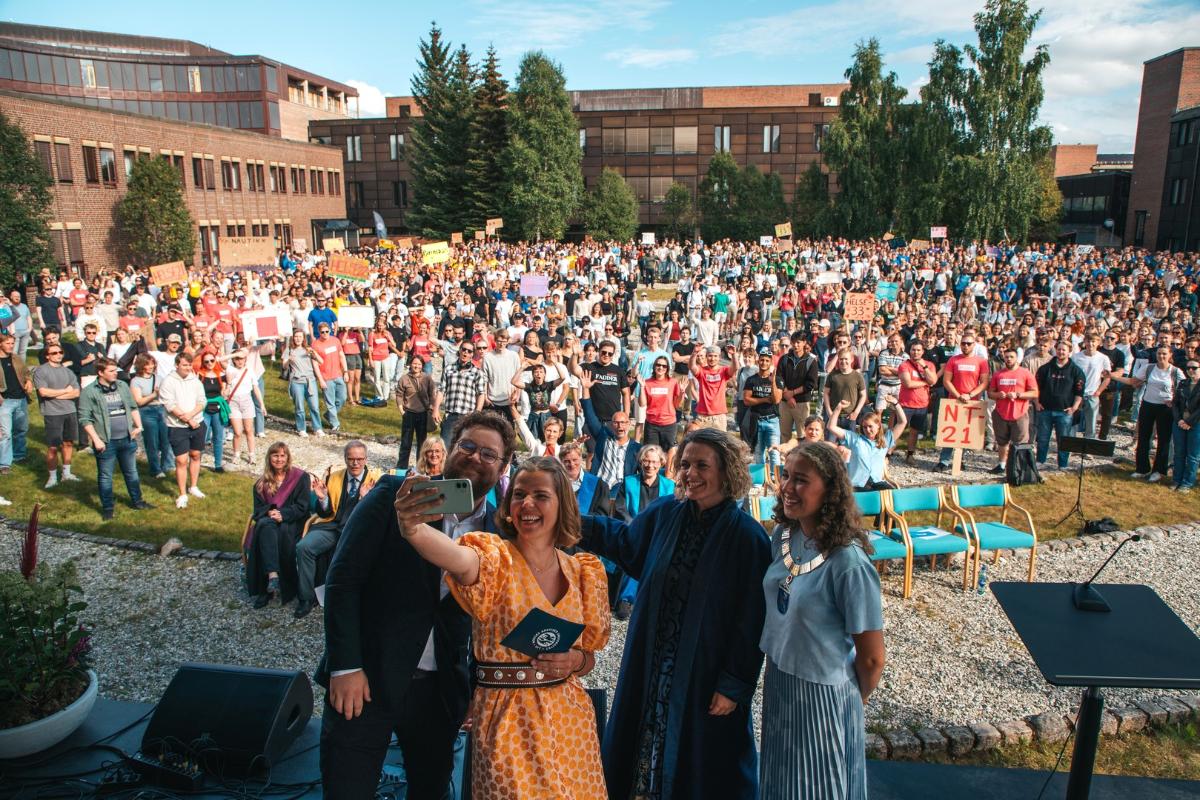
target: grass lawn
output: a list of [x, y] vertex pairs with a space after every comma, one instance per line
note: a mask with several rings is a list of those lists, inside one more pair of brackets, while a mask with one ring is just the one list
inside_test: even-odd
[[[1102, 738], [1095, 762], [1095, 773], [1100, 774], [1139, 776], [1183, 780], [1200, 780], [1200, 732], [1194, 722], [1136, 733]], [[1046, 771], [1053, 769], [1063, 744], [1024, 743], [1018, 745], [952, 759], [947, 757], [935, 760], [941, 763], [1032, 769]], [[1071, 767], [1073, 739], [1068, 744], [1058, 771], [1068, 773]]]
[[[381, 438], [391, 436], [399, 437], [401, 430], [401, 415], [394, 401], [390, 400], [387, 406], [376, 408], [346, 405], [340, 410], [339, 419], [341, 430], [353, 432], [363, 437]], [[288, 384], [280, 378], [278, 365], [266, 361], [267, 371], [264, 377], [266, 407], [269, 413], [279, 416], [291, 423], [295, 418], [294, 404], [288, 390]], [[374, 397], [374, 389], [367, 384], [363, 390], [363, 397]], [[322, 427], [328, 426], [324, 415], [325, 405], [321, 399]], [[306, 421], [311, 432], [311, 420], [307, 419], [309, 411], [306, 406]]]
[[50, 491], [43, 488], [47, 478], [43, 420], [35, 404], [30, 405], [28, 456], [0, 481], [0, 493], [14, 504], [0, 508], [0, 514], [15, 520], [27, 520], [35, 502], [43, 503], [39, 521], [48, 526], [109, 537], [161, 543], [177, 536], [188, 548], [235, 551], [239, 548], [245, 522], [251, 510], [252, 478], [236, 473], [216, 474], [204, 467], [199, 485], [206, 495], [205, 499], [192, 498], [187, 510], [177, 510], [173, 504], [177, 495], [173, 471], [165, 479], [156, 480], [149, 474], [144, 459], [138, 462], [143, 498], [155, 508], [139, 512], [130, 508], [128, 495], [118, 467], [114, 476], [115, 518], [107, 523], [101, 519], [96, 476], [96, 461], [91, 451], [75, 454], [72, 471], [82, 479], [76, 483], [61, 483]]

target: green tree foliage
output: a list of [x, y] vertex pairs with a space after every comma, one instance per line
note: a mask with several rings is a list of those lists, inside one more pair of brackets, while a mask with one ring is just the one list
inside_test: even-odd
[[44, 267], [52, 267], [54, 263], [48, 228], [51, 178], [21, 128], [0, 112], [0, 285], [9, 286], [20, 272], [33, 273]]
[[890, 228], [895, 214], [904, 141], [901, 124], [901, 102], [907, 93], [899, 84], [895, 72], [883, 73], [883, 62], [878, 39], [857, 44], [852, 65], [844, 74], [850, 85], [841, 95], [839, 117], [834, 121], [823, 145], [823, 153], [829, 169], [836, 173], [840, 189], [832, 208], [833, 221], [838, 231], [855, 239], [881, 235]]
[[508, 108], [509, 147], [504, 162], [507, 189], [506, 230], [524, 239], [561, 238], [572, 215], [578, 208], [582, 193], [581, 152], [578, 143], [578, 127], [565, 86], [565, 79], [560, 67], [539, 50], [523, 56]]
[[668, 236], [679, 241], [689, 240], [694, 234], [697, 219], [695, 205], [691, 190], [683, 184], [674, 181], [666, 192], [662, 212], [663, 227]]
[[793, 233], [796, 238], [822, 238], [832, 233], [832, 206], [830, 197], [828, 176], [817, 162], [813, 162], [801, 177], [796, 189], [790, 216], [793, 227]]
[[410, 128], [406, 152], [411, 171], [414, 194], [413, 205], [407, 217], [408, 226], [427, 235], [441, 236], [450, 231], [457, 215], [452, 211], [463, 188], [454, 184], [453, 163], [447, 161], [447, 154], [457, 149], [454, 139], [460, 110], [453, 107], [451, 81], [455, 65], [449, 43], [443, 41], [441, 31], [434, 22], [427, 40], [421, 40], [418, 69], [411, 81], [411, 91], [422, 113]]
[[739, 168], [731, 154], [723, 151], [714, 155], [710, 162], [705, 176], [701, 181], [699, 187], [699, 207], [703, 235], [709, 242], [736, 236], [737, 226], [735, 205], [739, 178]]
[[633, 237], [638, 228], [638, 204], [635, 194], [618, 172], [610, 168], [604, 168], [595, 186], [585, 197], [583, 211], [584, 231], [598, 241], [610, 240], [627, 241]]
[[741, 239], [756, 239], [760, 236], [773, 233], [774, 225], [788, 218], [788, 210], [779, 175], [771, 173], [764, 174], [754, 165], [748, 165], [740, 169], [729, 152], [719, 152], [711, 160], [707, 172], [700, 184], [699, 203], [702, 230], [705, 238], [712, 241], [728, 238]]
[[175, 261], [191, 264], [195, 250], [194, 223], [183, 196], [180, 174], [174, 166], [165, 159], [150, 158], [137, 160], [128, 179], [128, 188], [117, 209], [119, 238], [128, 250], [131, 262], [145, 266]]
[[1037, 165], [1038, 180], [1036, 205], [1031, 223], [1029, 238], [1036, 241], [1055, 241], [1060, 231], [1060, 225], [1063, 215], [1063, 198], [1054, 174], [1054, 164], [1052, 156], [1046, 155]]
[[480, 81], [475, 93], [475, 107], [471, 125], [469, 156], [466, 169], [467, 177], [469, 220], [462, 228], [467, 231], [482, 229], [486, 219], [502, 216], [504, 191], [503, 157], [508, 145], [507, 118], [506, 108], [508, 89], [506, 82], [501, 76], [495, 50], [490, 46], [480, 72]]

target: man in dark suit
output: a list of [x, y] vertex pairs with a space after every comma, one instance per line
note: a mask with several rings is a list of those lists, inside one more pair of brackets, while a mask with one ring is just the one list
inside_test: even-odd
[[[386, 475], [356, 507], [341, 535], [327, 578], [325, 611], [326, 651], [318, 668], [317, 681], [328, 689], [322, 725], [320, 765], [326, 798], [373, 798], [392, 733], [396, 736], [403, 754], [410, 800], [440, 800], [448, 797], [454, 743], [466, 713], [470, 691], [467, 662], [471, 621], [446, 590], [441, 570], [425, 561], [400, 534], [393, 506], [402, 479]], [[516, 446], [512, 424], [493, 412], [483, 411], [466, 415], [453, 432], [444, 477], [470, 479], [476, 503], [473, 513], [460, 517], [448, 514], [442, 522], [443, 531], [453, 538], [471, 531], [495, 531], [494, 506], [485, 499], [507, 469]]]

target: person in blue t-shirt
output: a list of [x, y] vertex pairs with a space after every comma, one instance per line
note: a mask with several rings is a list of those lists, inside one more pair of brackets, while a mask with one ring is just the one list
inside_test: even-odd
[[850, 450], [850, 459], [847, 467], [852, 485], [856, 491], [868, 491], [897, 488], [894, 484], [885, 479], [887, 456], [904, 431], [907, 421], [903, 408], [898, 404], [895, 397], [889, 396], [885, 399], [893, 414], [890, 429], [884, 429], [882, 418], [878, 412], [870, 412], [861, 418], [857, 432], [843, 429], [837, 424], [848, 402], [842, 400], [827, 424], [827, 432]]
[[327, 298], [319, 293], [315, 299], [315, 307], [310, 311], [308, 316], [310, 340], [315, 339], [321, 324], [328, 324], [332, 333], [337, 331], [337, 314], [329, 308]]

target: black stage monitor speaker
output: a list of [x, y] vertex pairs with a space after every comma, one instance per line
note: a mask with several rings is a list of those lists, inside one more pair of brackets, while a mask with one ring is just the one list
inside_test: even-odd
[[275, 763], [303, 731], [313, 712], [313, 690], [305, 672], [185, 662], [178, 670], [156, 708], [145, 731], [141, 747], [144, 754], [157, 758], [167, 755], [186, 758], [204, 770], [229, 777], [250, 775], [265, 770]]

